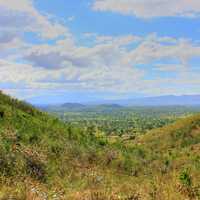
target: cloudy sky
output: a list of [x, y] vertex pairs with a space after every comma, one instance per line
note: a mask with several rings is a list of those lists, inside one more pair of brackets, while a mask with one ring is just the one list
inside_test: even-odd
[[117, 99], [147, 96], [193, 94], [200, 94], [200, 0], [56, 0], [0, 0], [0, 89], [16, 97], [39, 103], [52, 102], [81, 101], [87, 101], [99, 99]]

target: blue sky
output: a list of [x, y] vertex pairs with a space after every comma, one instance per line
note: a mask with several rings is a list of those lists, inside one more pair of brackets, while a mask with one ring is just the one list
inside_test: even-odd
[[39, 103], [80, 102], [84, 102], [102, 99], [118, 99], [148, 96], [194, 94], [200, 94], [200, 65], [200, 0], [140, 0], [60, 0], [56, 1], [50, 0], [0, 0], [0, 89], [7, 93], [22, 99]]

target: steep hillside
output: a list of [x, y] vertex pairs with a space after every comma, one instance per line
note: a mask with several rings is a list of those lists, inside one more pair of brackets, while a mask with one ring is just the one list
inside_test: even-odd
[[7, 199], [11, 198], [18, 199], [34, 199], [35, 196], [40, 199], [45, 199], [44, 196], [48, 196], [48, 199], [56, 199], [55, 196], [59, 199], [81, 199], [96, 198], [92, 195], [99, 195], [109, 196], [111, 191], [118, 185], [116, 192], [112, 195], [117, 195], [121, 187], [121, 178], [125, 178], [130, 172], [128, 165], [130, 166], [128, 153], [124, 147], [110, 146], [106, 138], [100, 137], [96, 137], [91, 130], [86, 130], [70, 126], [63, 123], [57, 119], [37, 110], [31, 106], [0, 93], [0, 185], [0, 199]]
[[133, 140], [123, 141], [116, 139], [116, 143], [112, 143], [103, 136], [95, 136], [91, 130], [82, 128], [75, 127], [62, 123], [57, 119], [42, 112], [25, 103], [18, 101], [0, 93], [0, 199], [16, 199], [20, 200], [25, 199], [36, 199], [41, 200], [45, 199], [96, 200], [148, 200], [152, 199], [159, 200], [169, 200], [200, 199], [200, 120], [200, 115], [181, 120], [174, 124], [163, 128], [154, 130]]
[[181, 120], [173, 124], [160, 129], [153, 130], [146, 134], [137, 138], [133, 143], [139, 145], [140, 148], [144, 150], [146, 157], [146, 162], [148, 169], [144, 167], [143, 172], [145, 174], [152, 174], [156, 180], [154, 183], [156, 191], [155, 192], [155, 199], [200, 199], [200, 115], [197, 115]]

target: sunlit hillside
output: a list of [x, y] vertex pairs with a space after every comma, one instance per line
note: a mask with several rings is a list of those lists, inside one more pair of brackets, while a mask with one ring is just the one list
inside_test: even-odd
[[181, 120], [169, 126], [151, 131], [134, 139], [123, 142], [119, 139], [115, 143], [111, 143], [105, 136], [96, 136], [89, 130], [83, 128], [67, 125], [57, 119], [38, 110], [27, 104], [11, 98], [1, 93], [0, 98], [0, 182], [0, 199], [42, 199], [103, 200], [121, 200], [154, 199], [163, 200], [174, 199], [178, 200], [187, 199], [199, 199], [200, 191], [200, 187], [199, 183], [200, 177], [200, 117], [199, 115]]

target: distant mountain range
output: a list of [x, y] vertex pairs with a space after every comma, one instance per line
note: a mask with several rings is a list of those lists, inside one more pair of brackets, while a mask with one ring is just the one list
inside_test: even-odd
[[66, 103], [64, 104], [63, 104], [59, 106], [57, 106], [57, 109], [62, 109], [66, 111], [95, 111], [93, 110], [97, 111], [112, 110], [116, 109], [123, 108], [123, 106], [116, 104], [107, 104], [91, 105], [87, 105], [76, 103]]
[[169, 95], [167, 96], [147, 97], [141, 98], [129, 99], [109, 100], [105, 100], [93, 102], [86, 103], [80, 104], [82, 103], [67, 103], [54, 105], [50, 105], [42, 106], [43, 108], [48, 107], [48, 109], [51, 107], [67, 110], [73, 110], [102, 109], [119, 109], [123, 107], [132, 106], [196, 106], [200, 105], [200, 95], [185, 95], [179, 96]]
[[71, 109], [75, 109], [79, 108], [82, 109], [86, 107], [87, 106], [79, 103], [65, 103], [61, 105], [61, 107]]
[[170, 96], [165, 96], [149, 97], [134, 99], [122, 100], [118, 100], [114, 103], [117, 103], [121, 105], [136, 106], [171, 106], [175, 105], [184, 106], [191, 106], [200, 105], [200, 95], [186, 95], [178, 96], [168, 95]]
[[168, 96], [163, 96], [147, 97], [137, 98], [125, 99], [109, 100], [105, 100], [97, 102], [93, 102], [89, 104], [92, 104], [97, 105], [102, 104], [106, 105], [111, 105], [130, 106], [195, 106], [200, 105], [200, 95], [183, 95], [179, 96], [171, 95], [166, 95]]
[[125, 107], [117, 104], [107, 104], [91, 105], [87, 105], [76, 103], [64, 103], [66, 104], [57, 105], [39, 106], [42, 110], [51, 111], [73, 111], [92, 111], [110, 111], [120, 109]]
[[71, 110], [76, 109], [115, 109], [122, 108], [123, 106], [116, 104], [107, 104], [91, 105], [87, 105], [76, 103], [67, 103], [63, 104], [57, 107], [60, 107], [64, 109], [73, 109]]

